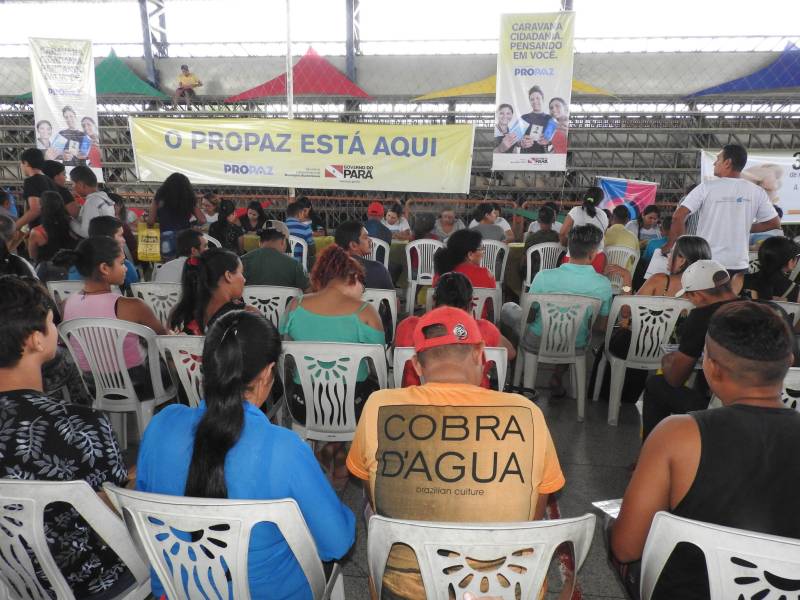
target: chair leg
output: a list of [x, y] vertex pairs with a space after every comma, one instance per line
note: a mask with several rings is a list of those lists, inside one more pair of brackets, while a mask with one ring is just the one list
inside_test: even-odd
[[140, 402], [136, 412], [137, 420], [137, 424], [140, 440], [143, 438], [144, 432], [153, 416], [155, 405], [154, 399], [149, 401]]
[[609, 397], [608, 424], [614, 426], [618, 425], [618, 417], [620, 408], [622, 392], [624, 384], [626, 369], [623, 362], [612, 361], [611, 366], [611, 375]]
[[122, 450], [127, 450], [127, 426], [126, 413], [122, 412], [106, 412], [112, 427], [117, 436], [118, 441]]
[[409, 316], [413, 316], [416, 300], [417, 287], [416, 284], [409, 281], [406, 293], [406, 311]]
[[592, 398], [593, 402], [599, 401], [599, 397], [607, 365], [607, 359], [604, 350], [601, 349], [602, 355], [598, 367], [594, 383], [593, 396]]
[[576, 357], [576, 361], [574, 365], [574, 369], [576, 384], [577, 418], [578, 422], [583, 422], [585, 417], [586, 383], [587, 385], [586, 368], [586, 358], [584, 353]]
[[523, 379], [525, 388], [531, 389], [535, 388], [536, 379], [538, 368], [538, 355], [528, 352], [524, 352], [524, 375]]
[[332, 600], [345, 600], [343, 580], [344, 577], [340, 565], [336, 564], [331, 574], [331, 578], [327, 584], [324, 598]]

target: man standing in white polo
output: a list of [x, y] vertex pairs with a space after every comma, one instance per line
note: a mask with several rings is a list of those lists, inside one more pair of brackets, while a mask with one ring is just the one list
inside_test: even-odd
[[690, 214], [699, 213], [697, 235], [707, 240], [712, 250], [712, 258], [724, 266], [731, 275], [746, 271], [748, 267], [749, 234], [780, 228], [780, 219], [765, 190], [740, 176], [747, 161], [747, 150], [740, 145], [730, 144], [723, 147], [714, 163], [715, 179], [701, 183], [689, 193], [674, 212], [668, 243], [661, 250], [665, 257], [675, 242], [685, 232], [685, 221]]

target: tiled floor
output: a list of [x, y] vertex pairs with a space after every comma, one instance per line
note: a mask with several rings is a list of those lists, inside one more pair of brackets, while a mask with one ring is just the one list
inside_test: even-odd
[[[570, 397], [551, 402], [546, 391], [541, 391], [537, 402], [545, 416], [552, 435], [566, 479], [566, 487], [557, 495], [561, 517], [578, 516], [592, 511], [591, 501], [621, 497], [630, 477], [628, 466], [636, 460], [639, 448], [639, 418], [634, 406], [623, 404], [618, 428], [606, 425], [608, 403], [587, 401], [585, 423], [576, 422], [576, 401]], [[340, 496], [357, 516], [357, 534], [356, 543], [350, 554], [343, 562], [345, 596], [347, 600], [368, 599], [366, 533], [362, 515], [362, 490], [360, 482], [352, 478]], [[585, 599], [625, 598], [624, 592], [607, 565], [602, 535], [598, 524], [590, 552], [577, 578]], [[136, 455], [136, 447], [132, 445], [125, 454], [133, 465]], [[551, 568], [550, 582], [557, 577]], [[556, 598], [557, 594], [551, 592], [547, 598]], [[543, 372], [540, 381], [545, 381]]]

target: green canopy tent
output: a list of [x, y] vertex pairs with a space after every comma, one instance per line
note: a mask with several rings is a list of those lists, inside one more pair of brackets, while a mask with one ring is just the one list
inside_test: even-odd
[[[169, 98], [166, 94], [153, 87], [136, 75], [113, 51], [99, 64], [95, 68], [95, 83], [97, 96], [135, 96], [164, 99]], [[32, 100], [32, 94], [29, 92], [16, 97], [17, 101], [23, 102]]]

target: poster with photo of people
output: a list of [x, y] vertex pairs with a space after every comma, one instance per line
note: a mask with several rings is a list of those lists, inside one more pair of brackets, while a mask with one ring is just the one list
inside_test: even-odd
[[85, 165], [92, 168], [99, 180], [103, 181], [95, 85], [95, 72], [91, 40], [31, 38], [29, 42], [36, 146], [44, 152], [46, 159], [60, 161], [69, 169], [74, 166]]
[[502, 15], [497, 70], [496, 107], [492, 170], [525, 170], [566, 171], [567, 138], [573, 67], [574, 12], [563, 11], [554, 13]]

